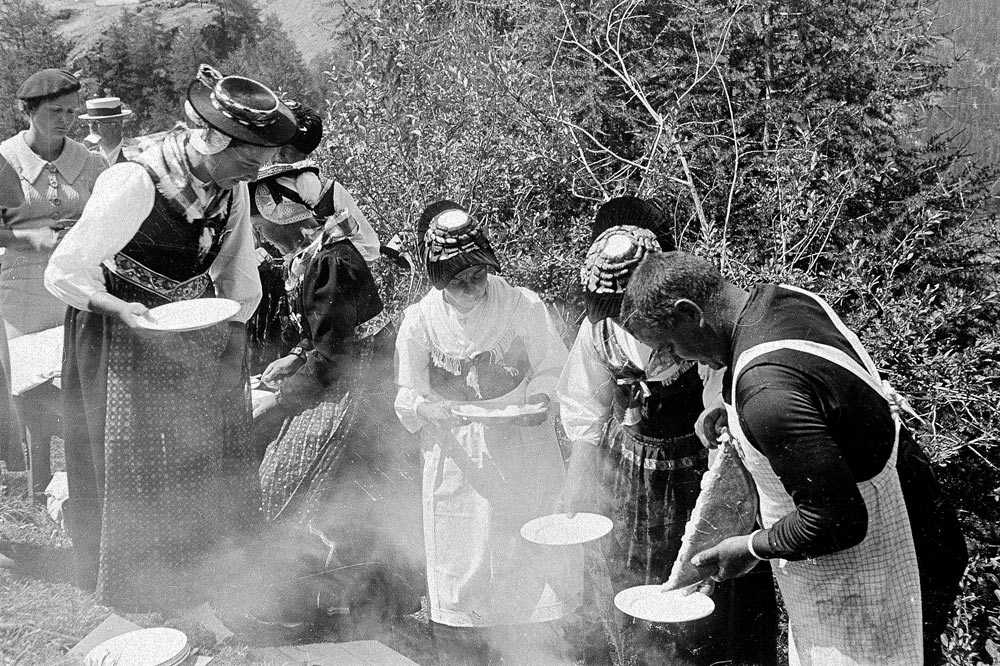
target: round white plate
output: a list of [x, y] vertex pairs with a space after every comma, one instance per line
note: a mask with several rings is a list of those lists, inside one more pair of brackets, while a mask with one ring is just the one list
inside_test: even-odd
[[539, 414], [547, 411], [547, 406], [542, 403], [531, 403], [522, 405], [511, 405], [501, 408], [486, 408], [475, 405], [458, 405], [450, 409], [454, 415], [468, 420], [486, 422], [500, 422], [518, 420], [525, 416]]
[[598, 539], [610, 532], [613, 526], [612, 520], [602, 515], [591, 513], [576, 513], [573, 518], [568, 518], [562, 513], [543, 516], [532, 520], [524, 524], [519, 531], [526, 540], [543, 545], [571, 545], [584, 543]]
[[257, 400], [267, 396], [274, 395], [273, 391], [258, 389], [251, 389], [251, 396], [252, 400]]
[[683, 590], [663, 591], [662, 585], [644, 585], [624, 589], [615, 596], [615, 606], [625, 614], [654, 623], [670, 623], [691, 621], [708, 616], [714, 611], [715, 605], [711, 598], [699, 592], [694, 592], [686, 596], [682, 595]]
[[153, 308], [145, 315], [138, 318], [138, 326], [147, 330], [181, 332], [205, 328], [227, 320], [239, 311], [241, 305], [236, 301], [224, 298], [205, 298], [174, 302]]
[[85, 658], [85, 666], [167, 666], [179, 663], [189, 654], [188, 640], [183, 632], [172, 628], [160, 627], [128, 632], [104, 641], [92, 649]]

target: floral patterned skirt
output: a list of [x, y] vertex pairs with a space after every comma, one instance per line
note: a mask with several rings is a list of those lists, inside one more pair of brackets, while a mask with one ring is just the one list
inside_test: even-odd
[[[197, 604], [217, 585], [227, 585], [221, 563], [239, 544], [255, 523], [259, 489], [256, 483], [257, 463], [250, 441], [250, 406], [243, 325], [227, 322], [205, 329], [182, 333], [133, 332], [116, 319], [70, 308], [67, 316], [63, 387], [66, 415], [66, 457], [70, 496], [66, 512], [82, 585], [95, 586], [101, 603], [134, 611], [169, 609]], [[136, 301], [138, 295], [122, 295]]]

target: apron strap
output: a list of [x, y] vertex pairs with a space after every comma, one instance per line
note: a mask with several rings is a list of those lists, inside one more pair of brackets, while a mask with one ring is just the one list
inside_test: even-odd
[[877, 374], [873, 375], [843, 351], [831, 346], [807, 340], [795, 339], [784, 339], [760, 344], [747, 350], [740, 356], [734, 369], [732, 387], [734, 401], [737, 378], [742, 371], [750, 362], [763, 355], [783, 349], [788, 349], [810, 354], [832, 362], [850, 372], [863, 381], [878, 394], [890, 402], [883, 384]]
[[780, 287], [809, 297], [819, 304], [842, 336], [848, 341], [856, 355], [860, 358], [867, 371], [881, 382], [881, 377], [873, 361], [855, 333], [848, 328], [825, 300], [813, 293], [803, 289], [781, 283]]

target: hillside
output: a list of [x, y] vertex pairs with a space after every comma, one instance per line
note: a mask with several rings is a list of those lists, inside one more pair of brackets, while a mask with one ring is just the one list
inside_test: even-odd
[[[186, 21], [205, 21], [211, 11], [211, 3], [194, 0], [145, 0], [139, 3], [128, 0], [42, 0], [43, 4], [58, 17], [57, 25], [60, 32], [75, 44], [74, 55], [82, 52], [99, 34], [103, 26], [110, 24], [122, 9], [155, 11], [164, 25], [173, 26]], [[274, 13], [280, 18], [286, 30], [295, 42], [307, 61], [336, 47], [332, 39], [338, 22], [344, 13], [345, 0], [257, 0], [264, 13]]]

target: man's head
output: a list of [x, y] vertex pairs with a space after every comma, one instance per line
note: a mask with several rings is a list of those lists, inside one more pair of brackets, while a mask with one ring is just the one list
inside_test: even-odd
[[622, 303], [621, 320], [627, 331], [652, 348], [671, 353], [679, 358], [701, 362], [717, 368], [726, 366], [730, 341], [729, 334], [718, 315], [726, 284], [720, 272], [711, 263], [689, 254], [676, 252], [652, 253], [643, 259], [631, 277]]
[[124, 122], [132, 116], [132, 111], [123, 107], [121, 100], [115, 96], [89, 99], [85, 101], [86, 112], [78, 117], [89, 124], [90, 134], [85, 140], [92, 144], [102, 143], [107, 149], [112, 149], [124, 139]]

